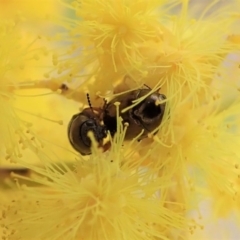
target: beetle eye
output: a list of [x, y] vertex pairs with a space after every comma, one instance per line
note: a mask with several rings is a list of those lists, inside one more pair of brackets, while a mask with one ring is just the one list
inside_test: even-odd
[[90, 119], [86, 121], [85, 122], [80, 129], [79, 134], [80, 138], [82, 138], [82, 140], [85, 144], [85, 145], [90, 147], [91, 145], [91, 141], [89, 137], [88, 136], [88, 132], [91, 131], [92, 131], [97, 142], [102, 141], [107, 135], [105, 126], [99, 125], [95, 120], [91, 119]]
[[105, 126], [98, 126], [95, 130], [94, 134], [96, 139], [97, 139], [98, 142], [103, 140], [103, 139], [107, 137], [107, 131]]
[[91, 127], [95, 127], [96, 125], [97, 124], [93, 121], [91, 120], [87, 120], [89, 121], [86, 121], [86, 125], [91, 128]]

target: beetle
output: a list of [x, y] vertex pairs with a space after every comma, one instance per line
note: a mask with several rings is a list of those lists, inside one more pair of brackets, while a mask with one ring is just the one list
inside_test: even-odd
[[[87, 108], [83, 109], [83, 111], [77, 114], [73, 115], [68, 125], [68, 136], [70, 143], [74, 149], [80, 153], [82, 155], [90, 155], [91, 153], [91, 148], [92, 144], [90, 139], [88, 135], [89, 132], [92, 131], [96, 141], [98, 142], [98, 147], [102, 147], [106, 151], [108, 147], [107, 144], [104, 148], [103, 143], [104, 140], [107, 136], [107, 127], [103, 124], [102, 120], [102, 116], [103, 110], [106, 107], [100, 108], [98, 108], [92, 107], [90, 100], [89, 94], [87, 94], [88, 104], [89, 104], [89, 108]], [[106, 102], [105, 100], [105, 104], [106, 106]]]
[[[107, 105], [104, 110], [103, 119], [104, 124], [110, 132], [113, 137], [117, 130], [116, 109], [115, 102], [120, 102], [119, 113], [124, 123], [128, 123], [128, 126], [125, 137], [125, 140], [131, 140], [140, 134], [144, 130], [142, 134], [138, 139], [139, 141], [147, 137], [148, 134], [156, 129], [161, 123], [165, 110], [166, 101], [165, 103], [166, 96], [159, 93], [159, 89], [151, 94], [149, 95], [151, 88], [145, 85], [146, 88], [139, 89], [128, 92], [118, 96], [112, 99]], [[122, 112], [122, 110], [132, 105], [134, 101], [146, 95], [148, 95], [147, 97], [131, 108], [125, 112]]]
[[[148, 87], [131, 91], [113, 98], [108, 104], [105, 99], [103, 108], [92, 107], [88, 93], [87, 96], [89, 108], [84, 108], [82, 112], [74, 115], [73, 116], [68, 126], [68, 137], [71, 144], [74, 149], [83, 155], [91, 155], [91, 141], [88, 135], [89, 130], [93, 132], [95, 139], [98, 143], [98, 147], [102, 147], [105, 152], [110, 147], [110, 143], [104, 144], [103, 142], [107, 135], [108, 130], [113, 138], [117, 130], [117, 115], [115, 102], [120, 102], [119, 111], [124, 123], [128, 123], [128, 127], [125, 136], [125, 140], [131, 140], [137, 136], [143, 131], [142, 135], [138, 139], [139, 141], [147, 137], [148, 133], [154, 131], [161, 123], [164, 114], [166, 102], [165, 102], [166, 96], [159, 93], [158, 90], [149, 95], [151, 88]], [[146, 94], [148, 96], [130, 109], [125, 112], [120, 112], [124, 109], [132, 105], [134, 100], [145, 96]]]

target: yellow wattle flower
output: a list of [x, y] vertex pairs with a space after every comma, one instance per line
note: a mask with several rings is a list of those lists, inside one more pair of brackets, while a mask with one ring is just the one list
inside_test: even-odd
[[[115, 1], [100, 1], [92, 0], [84, 3], [75, 0], [71, 6], [67, 5], [76, 16], [68, 21], [59, 23], [67, 32], [61, 31], [60, 36], [68, 39], [69, 44], [62, 46], [60, 51], [53, 56], [53, 71], [46, 73], [49, 77], [54, 75], [53, 86], [56, 79], [60, 84], [66, 81], [73, 85], [74, 91], [67, 96], [74, 99], [77, 94], [79, 99], [84, 99], [86, 92], [90, 93], [92, 102], [96, 106], [102, 104], [96, 99], [100, 96], [110, 97], [119, 92], [117, 86], [119, 82], [124, 83], [124, 91], [142, 86], [143, 83], [155, 89], [161, 88], [161, 92], [167, 96], [168, 110], [173, 110], [181, 102], [191, 101], [193, 105], [203, 103], [211, 98], [211, 90], [210, 86], [213, 79], [219, 72], [220, 64], [230, 52], [235, 52], [238, 47], [233, 41], [229, 41], [228, 37], [233, 33], [233, 26], [238, 22], [238, 18], [232, 8], [236, 5], [223, 6], [211, 13], [215, 3], [210, 3], [202, 10], [202, 14], [193, 18], [190, 12], [189, 1], [173, 1], [169, 2], [147, 1], [117, 1], [118, 8], [114, 8]], [[172, 14], [174, 6], [179, 5], [176, 16]], [[127, 81], [123, 80], [127, 74], [129, 77]], [[56, 39], [60, 38], [57, 34]]]
[[[215, 100], [196, 109], [192, 109], [188, 106], [182, 106], [177, 113], [173, 114], [174, 122], [172, 131], [175, 137], [174, 142], [169, 139], [163, 141], [164, 145], [153, 143], [147, 147], [151, 149], [147, 166], [160, 171], [160, 175], [168, 178], [176, 184], [183, 179], [183, 183], [174, 188], [175, 197], [178, 202], [185, 202], [186, 199], [180, 197], [182, 192], [189, 191], [198, 198], [201, 196], [200, 200], [204, 199], [204, 197], [211, 196], [216, 203], [213, 208], [214, 216], [219, 216], [228, 214], [234, 210], [238, 210], [239, 206], [239, 173], [240, 155], [237, 150], [240, 146], [239, 135], [239, 114], [240, 100], [238, 97], [231, 105], [224, 109], [219, 108], [222, 99]], [[145, 156], [147, 146], [140, 151], [141, 156]], [[229, 206], [227, 202], [233, 202]], [[176, 181], [174, 176], [178, 176]], [[187, 196], [186, 192], [183, 196]]]
[[5, 145], [5, 153], [1, 152], [1, 156], [4, 157], [4, 155], [8, 158], [15, 158], [21, 156], [18, 144], [18, 140], [13, 137], [19, 131], [20, 135], [24, 135], [20, 128], [20, 122], [16, 115], [15, 111], [12, 107], [14, 96], [12, 90], [17, 87], [17, 81], [13, 78], [12, 80], [13, 70], [16, 74], [21, 69], [23, 62], [22, 50], [19, 47], [19, 43], [18, 41], [20, 37], [18, 30], [16, 28], [16, 23], [13, 19], [13, 21], [6, 21], [8, 22], [1, 21], [1, 31], [0, 42], [1, 50], [0, 69], [0, 79], [1, 83], [0, 90], [0, 107], [2, 116], [0, 121], [1, 121], [0, 127], [1, 129], [1, 144]]
[[[202, 201], [210, 197], [213, 203], [210, 214], [216, 218], [225, 217], [234, 210], [239, 217], [239, 139], [239, 121], [238, 72], [235, 67], [230, 69], [223, 63], [228, 54], [234, 53], [238, 48], [238, 36], [233, 25], [237, 23], [238, 15], [231, 14], [239, 11], [233, 4], [208, 14], [211, 4], [202, 11], [202, 16], [192, 19], [188, 1], [168, 1], [90, 0], [83, 2], [77, 1], [64, 4], [77, 16], [71, 17], [64, 17], [57, 23], [66, 30], [51, 34], [49, 40], [57, 40], [61, 43], [53, 51], [52, 61], [53, 67], [46, 61], [44, 66], [40, 60], [38, 67], [44, 69], [45, 75], [39, 72], [21, 70], [31, 68], [31, 64], [25, 60], [26, 54], [32, 59], [38, 59], [39, 55], [32, 54], [32, 48], [27, 48], [23, 41], [19, 41], [15, 22], [4, 22], [2, 29], [8, 31], [0, 37], [2, 56], [0, 60], [0, 111], [4, 113], [0, 121], [2, 142], [1, 155], [35, 172], [30, 178], [14, 176], [27, 185], [17, 184], [18, 190], [11, 200], [0, 203], [1, 216], [0, 221], [3, 238], [14, 239], [120, 239], [178, 240], [196, 239], [195, 232], [199, 230], [207, 231], [206, 213], [199, 206]], [[69, 152], [66, 130], [69, 119], [82, 106], [86, 104], [86, 92], [90, 93], [92, 106], [101, 107], [101, 97], [111, 98], [115, 93], [142, 87], [143, 82], [167, 95], [167, 106], [163, 120], [156, 135], [149, 133], [149, 138], [139, 142], [135, 139], [129, 142], [124, 141], [124, 131], [119, 121], [118, 130], [109, 150], [103, 153], [97, 149], [94, 141], [93, 154], [88, 157], [76, 157], [73, 151]], [[56, 117], [64, 120], [64, 125], [54, 128], [49, 124], [36, 123], [29, 116], [25, 118], [14, 110], [30, 101], [18, 100], [13, 106], [13, 101], [18, 94], [25, 94], [24, 88], [28, 88], [27, 94], [39, 94], [30, 107], [47, 108], [42, 110], [42, 118], [51, 119]], [[42, 100], [38, 91], [32, 88], [47, 88], [53, 90], [52, 97]], [[48, 54], [43, 42], [39, 42], [42, 54]], [[27, 148], [32, 154], [22, 156], [22, 148]], [[33, 74], [39, 81], [24, 81]], [[65, 82], [69, 88], [56, 91]], [[76, 160], [71, 168], [64, 162]], [[32, 159], [37, 159], [43, 166], [36, 166]], [[38, 134], [45, 137], [46, 142], [37, 139]], [[181, 2], [181, 11], [173, 8]], [[189, 214], [193, 211], [198, 212], [193, 217]], [[228, 89], [234, 90], [234, 94], [229, 94]], [[29, 122], [33, 122], [34, 128], [29, 126]], [[71, 98], [80, 102], [72, 103]], [[175, 9], [177, 15], [173, 16]]]
[[[75, 17], [67, 19], [65, 22], [59, 22], [59, 26], [64, 27], [65, 32], [61, 31], [60, 36], [68, 39], [69, 45], [67, 44], [60, 48], [62, 49], [53, 56], [53, 63], [55, 72], [50, 71], [48, 75], [52, 76], [56, 72], [60, 75], [56, 78], [61, 82], [65, 81], [77, 83], [75, 87], [79, 88], [79, 94], [82, 94], [87, 89], [90, 94], [95, 95], [97, 91], [103, 94], [113, 90], [113, 85], [117, 83], [120, 78], [127, 74], [133, 75], [136, 70], [141, 76], [133, 80], [132, 86], [136, 87], [136, 80], [138, 86], [143, 83], [143, 79], [146, 75], [144, 63], [146, 57], [138, 50], [143, 42], [156, 41], [160, 38], [157, 33], [167, 32], [164, 26], [159, 25], [159, 15], [162, 7], [168, 6], [170, 9], [176, 5], [176, 1], [161, 1], [160, 6], [158, 1], [143, 1], [139, 0], [135, 1], [103, 1], [91, 0], [86, 2], [75, 1], [68, 5]], [[104, 86], [97, 83], [104, 81]]]
[[[129, 239], [168, 239], [167, 235], [170, 236], [182, 231], [188, 224], [183, 216], [183, 212], [176, 212], [169, 210], [166, 204], [171, 205], [171, 201], [165, 202], [164, 196], [160, 198], [161, 194], [161, 190], [167, 188], [170, 183], [163, 178], [148, 174], [146, 171], [134, 168], [121, 169], [121, 162], [125, 157], [121, 150], [122, 142], [124, 138], [124, 133], [123, 129], [118, 129], [120, 130], [112, 143], [112, 147], [109, 153], [105, 154], [99, 154], [98, 150], [94, 148], [93, 153], [89, 160], [78, 159], [73, 170], [63, 163], [56, 167], [48, 157], [46, 158], [42, 154], [41, 159], [44, 163], [45, 169], [35, 167], [34, 170], [40, 175], [28, 180], [42, 185], [39, 187], [23, 186], [19, 188], [20, 192], [8, 203], [4, 204], [2, 212], [4, 216], [0, 221], [2, 228], [8, 228], [8, 232], [11, 232], [10, 239], [63, 239]], [[41, 231], [37, 232], [35, 230], [41, 227]], [[28, 178], [19, 177], [24, 179]]]
[[1, 117], [0, 122], [1, 140], [1, 158], [0, 163], [5, 164], [6, 160], [10, 163], [17, 163], [17, 159], [23, 156], [23, 150], [30, 147], [34, 151], [40, 147], [41, 143], [37, 140], [35, 135], [31, 128], [32, 125], [29, 119], [22, 118], [21, 113], [24, 112], [24, 105], [30, 106], [32, 104], [28, 101], [21, 106], [16, 104], [17, 100], [20, 95], [16, 91], [19, 89], [31, 88], [33, 84], [30, 80], [36, 78], [42, 78], [42, 72], [37, 70], [40, 69], [38, 60], [40, 56], [45, 56], [45, 47], [43, 46], [39, 47], [41, 40], [39, 36], [35, 34], [30, 35], [26, 33], [26, 29], [21, 15], [17, 15], [13, 18], [5, 19], [0, 19], [0, 50], [1, 54], [0, 63], [0, 107]]

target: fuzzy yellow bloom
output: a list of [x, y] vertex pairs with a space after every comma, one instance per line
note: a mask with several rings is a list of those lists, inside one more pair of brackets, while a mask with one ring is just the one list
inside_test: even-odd
[[[127, 74], [134, 76], [134, 71], [139, 74], [135, 80], [138, 85], [143, 83], [142, 79], [147, 74], [144, 61], [146, 57], [140, 51], [140, 47], [144, 42], [157, 41], [160, 37], [157, 35], [167, 32], [164, 26], [159, 25], [159, 7], [167, 5], [170, 10], [176, 3], [176, 1], [161, 1], [160, 6], [158, 1], [143, 1], [139, 0], [135, 1], [102, 1], [93, 0], [85, 2], [77, 1], [72, 2], [68, 6], [76, 17], [59, 24], [64, 27], [66, 33], [62, 32], [56, 35], [56, 39], [66, 38], [68, 42], [62, 49], [53, 56], [53, 61], [55, 72], [51, 71], [48, 73], [51, 77], [56, 71], [60, 75], [56, 78], [60, 81], [77, 82], [76, 87], [82, 84], [78, 94], [82, 94], [86, 87], [90, 93], [95, 94], [99, 92], [105, 93], [110, 90], [112, 91], [114, 83]], [[104, 80], [104, 86], [99, 83]], [[136, 83], [131, 85], [136, 87]]]
[[[32, 150], [37, 149], [41, 146], [41, 143], [37, 140], [35, 135], [31, 128], [31, 122], [20, 117], [21, 112], [25, 110], [23, 106], [16, 106], [16, 100], [20, 95], [14, 91], [20, 89], [31, 88], [33, 84], [29, 79], [41, 76], [41, 71], [36, 72], [41, 68], [36, 64], [40, 56], [45, 56], [45, 46], [39, 46], [41, 39], [38, 35], [34, 34], [30, 35], [26, 33], [26, 28], [24, 31], [24, 24], [21, 15], [17, 15], [13, 18], [5, 19], [0, 19], [0, 51], [1, 55], [0, 62], [0, 107], [1, 117], [0, 122], [1, 140], [1, 158], [0, 162], [3, 163], [3, 159], [7, 160], [10, 162], [17, 162], [17, 158], [22, 157], [22, 150], [28, 147], [32, 148]], [[32, 104], [28, 101], [26, 105], [30, 106]]]
[[[24, 135], [20, 128], [21, 124], [12, 106], [13, 101], [14, 97], [12, 90], [17, 87], [17, 81], [15, 80], [14, 71], [15, 71], [16, 76], [23, 66], [23, 50], [19, 46], [19, 41], [20, 35], [16, 27], [17, 22], [13, 21], [1, 22], [1, 34], [0, 38], [1, 46], [0, 73], [0, 79], [1, 83], [0, 90], [0, 97], [1, 121], [0, 127], [1, 129], [1, 144], [5, 144], [5, 153], [1, 152], [1, 156], [4, 157], [4, 153], [7, 158], [15, 158], [21, 155], [17, 141], [14, 135], [19, 133], [24, 139]], [[25, 127], [27, 127], [27, 123], [25, 123]], [[24, 122], [22, 126], [24, 126]]]
[[[126, 75], [130, 76], [132, 81], [127, 83], [126, 89], [139, 87], [144, 83], [152, 87], [161, 87], [161, 91], [168, 96], [169, 105], [172, 110], [179, 102], [192, 100], [192, 105], [209, 99], [211, 92], [209, 86], [213, 78], [218, 72], [219, 65], [229, 53], [234, 51], [239, 47], [232, 41], [228, 41], [227, 37], [232, 34], [232, 27], [238, 22], [238, 18], [232, 9], [234, 5], [222, 7], [213, 11], [214, 2], [202, 10], [202, 15], [194, 17], [188, 11], [189, 5], [188, 1], [160, 1], [117, 1], [100, 1], [92, 0], [87, 2], [74, 1], [70, 8], [77, 17], [61, 24], [67, 32], [60, 35], [68, 39], [69, 45], [62, 49], [61, 54], [55, 53], [53, 60], [54, 68], [58, 73], [59, 82], [64, 81], [74, 82], [77, 93], [83, 98], [85, 90], [89, 91], [93, 96], [111, 94], [117, 91], [115, 87], [118, 81]], [[179, 4], [179, 10], [175, 17], [171, 14], [174, 7]]]
[[[33, 169], [44, 177], [33, 177], [31, 181], [43, 185], [39, 187], [20, 187], [22, 193], [11, 201], [11, 203], [5, 203], [2, 209], [2, 217], [0, 221], [3, 228], [7, 228], [10, 233], [5, 235], [9, 239], [103, 239], [170, 239], [167, 237], [178, 233], [180, 237], [181, 230], [187, 228], [187, 222], [181, 213], [174, 212], [168, 209], [166, 205], [176, 204], [170, 201], [165, 202], [163, 195], [161, 198], [161, 190], [166, 188], [172, 183], [166, 182], [164, 178], [153, 176], [155, 175], [146, 174], [146, 170], [133, 168], [121, 168], [120, 164], [125, 157], [121, 149], [122, 142], [124, 138], [124, 132], [120, 130], [109, 153], [101, 154], [95, 149], [93, 154], [88, 161], [80, 159], [75, 164], [75, 171], [71, 170], [67, 165], [62, 164], [57, 168], [51, 163], [51, 159], [45, 158], [43, 153], [41, 156], [42, 161], [45, 161], [45, 169], [36, 167]], [[35, 231], [41, 227], [41, 231], [37, 232]]]
[[[119, 0], [98, 0], [76, 1], [61, 1], [58, 5], [69, 10], [68, 16], [61, 15], [60, 20], [53, 19], [58, 26], [51, 33], [46, 28], [48, 44], [52, 47], [51, 63], [40, 61], [38, 67], [44, 71], [35, 72], [31, 67], [31, 63], [24, 60], [38, 59], [39, 55], [33, 51], [31, 41], [27, 47], [25, 41], [19, 41], [16, 21], [3, 21], [0, 39], [1, 54], [0, 65], [0, 111], [4, 113], [0, 120], [1, 142], [1, 156], [19, 164], [32, 172], [31, 177], [12, 175], [16, 179], [18, 191], [8, 179], [3, 179], [17, 194], [8, 201], [0, 203], [0, 222], [2, 238], [10, 240], [21, 239], [57, 239], [81, 240], [85, 239], [116, 240], [136, 239], [161, 240], [214, 239], [214, 235], [208, 234], [209, 226], [214, 219], [226, 218], [234, 212], [236, 216], [236, 224], [239, 224], [240, 154], [239, 128], [240, 124], [239, 71], [239, 1], [217, 8], [214, 0], [198, 11], [191, 12], [191, 1]], [[124, 113], [117, 111], [117, 129], [115, 136], [109, 137], [111, 145], [105, 152], [98, 148], [90, 132], [92, 143], [92, 155], [81, 157], [71, 149], [67, 137], [67, 125], [72, 115], [83, 109], [87, 102], [86, 92], [90, 94], [89, 113], [92, 107], [100, 111], [104, 103], [103, 97], [108, 101], [125, 91], [147, 88], [150, 94], [159, 91], [166, 96], [164, 112], [161, 124], [152, 132], [142, 123], [144, 130], [149, 132], [148, 138], [137, 141], [138, 135], [128, 141], [124, 140], [125, 130], [142, 121], [135, 117], [136, 109], [128, 116], [132, 121], [124, 124], [118, 116]], [[25, 96], [25, 92], [38, 95], [24, 113], [37, 106], [31, 117], [20, 115], [20, 106], [28, 105], [29, 99], [13, 101], [19, 95]], [[50, 55], [41, 36], [37, 36], [37, 45], [44, 56]], [[43, 88], [53, 91], [42, 100], [41, 90], [33, 88]], [[200, 206], [210, 198], [211, 204], [207, 212]], [[136, 101], [126, 101], [135, 106], [140, 101], [145, 101], [137, 93]], [[79, 125], [79, 142], [84, 134], [83, 125]], [[39, 122], [32, 120], [43, 107]], [[24, 147], [32, 154], [23, 156]], [[42, 165], [36, 165], [31, 161], [36, 158]], [[37, 81], [25, 81], [33, 75]], [[51, 123], [64, 123], [53, 128]], [[144, 117], [148, 111], [152, 114], [151, 110], [141, 112]], [[29, 40], [30, 35], [24, 35], [25, 39]], [[163, 103], [155, 100], [154, 105]], [[224, 240], [232, 235], [225, 234]], [[37, 136], [44, 136], [44, 141]], [[205, 232], [201, 237], [199, 231]], [[29, 72], [23, 70], [30, 67]]]

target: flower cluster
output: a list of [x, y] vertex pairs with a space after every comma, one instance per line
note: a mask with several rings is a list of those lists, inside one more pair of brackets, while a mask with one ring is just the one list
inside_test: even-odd
[[[11, 19], [0, 20], [1, 35], [0, 38], [0, 50], [1, 54], [0, 63], [0, 79], [1, 83], [0, 88], [0, 104], [1, 118], [0, 122], [1, 140], [1, 157], [16, 162], [18, 157], [22, 157], [21, 149], [28, 145], [30, 140], [33, 136], [28, 134], [31, 123], [19, 119], [18, 111], [14, 106], [15, 97], [14, 90], [15, 90], [21, 87], [26, 87], [31, 84], [21, 84], [21, 80], [25, 79], [26, 69], [33, 59], [38, 56], [36, 52], [31, 53], [33, 50], [31, 46], [33, 42], [37, 40], [37, 38], [32, 40], [26, 39], [22, 34], [21, 30], [22, 21], [21, 16], [16, 15], [15, 18]], [[34, 146], [34, 141], [31, 142]]]
[[[4, 190], [0, 211], [0, 237], [7, 240], [24, 239], [67, 239], [71, 240], [82, 239], [106, 240], [115, 239], [178, 240], [195, 239], [201, 230], [207, 236], [207, 214], [216, 218], [229, 217], [234, 212], [239, 225], [240, 156], [239, 150], [240, 116], [239, 78], [240, 74], [239, 33], [239, 1], [234, 1], [218, 6], [215, 0], [203, 7], [194, 1], [167, 0], [118, 0], [58, 1], [52, 0], [45, 13], [29, 14], [29, 8], [23, 4], [27, 19], [16, 16], [8, 21], [1, 19], [0, 46], [0, 105], [1, 157], [10, 160], [31, 171], [30, 176], [17, 171], [8, 177], [0, 167], [0, 180], [9, 187]], [[138, 135], [126, 142], [125, 134], [137, 121], [123, 122], [123, 114], [116, 103], [117, 130], [114, 136], [108, 136], [109, 149], [100, 149], [93, 135], [89, 135], [92, 142], [91, 156], [77, 155], [71, 147], [67, 137], [67, 125], [72, 115], [83, 109], [87, 101], [86, 93], [90, 94], [92, 112], [102, 108], [104, 101], [109, 101], [133, 90], [143, 90], [147, 86], [150, 95], [158, 91], [166, 96], [164, 114], [160, 125], [143, 140], [138, 141]], [[143, 101], [148, 96], [142, 96], [129, 103], [130, 108]], [[206, 213], [200, 206], [208, 200], [210, 213]], [[49, 12], [53, 5], [59, 10], [50, 16]], [[32, 29], [31, 21], [39, 25], [39, 30]], [[34, 34], [25, 34], [30, 27]], [[41, 112], [40, 118], [34, 109]], [[30, 96], [35, 96], [34, 100], [29, 100]], [[207, 239], [215, 238], [210, 234]], [[61, 123], [54, 128], [54, 123]]]

